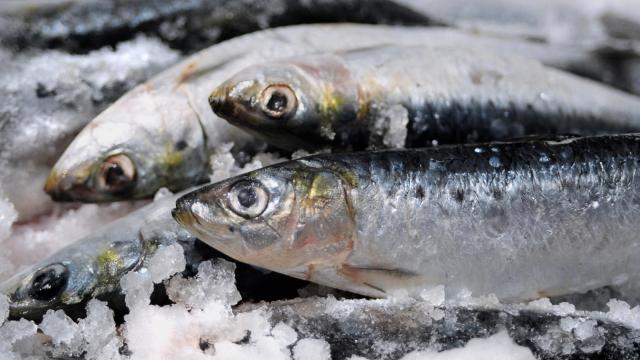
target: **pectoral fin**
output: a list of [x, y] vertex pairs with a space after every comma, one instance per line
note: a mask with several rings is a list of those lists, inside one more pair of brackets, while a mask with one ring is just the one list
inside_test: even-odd
[[419, 282], [420, 276], [413, 272], [401, 269], [397, 269], [370, 267], [358, 267], [345, 264], [340, 267], [339, 272], [351, 281], [358, 283], [370, 288], [383, 296], [389, 295], [389, 293], [399, 289], [408, 289], [415, 288]]

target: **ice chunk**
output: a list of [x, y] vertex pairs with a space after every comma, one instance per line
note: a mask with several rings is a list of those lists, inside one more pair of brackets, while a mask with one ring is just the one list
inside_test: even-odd
[[445, 289], [443, 285], [439, 285], [429, 289], [425, 289], [419, 293], [421, 299], [426, 302], [435, 306], [439, 306], [444, 304], [445, 298]]
[[503, 331], [485, 339], [472, 339], [462, 348], [448, 350], [439, 353], [426, 351], [416, 351], [405, 356], [402, 360], [462, 360], [466, 359], [483, 360], [535, 360], [536, 358], [528, 348], [515, 344], [506, 332]]
[[151, 258], [148, 263], [148, 267], [147, 267], [150, 278], [154, 283], [159, 283], [176, 273], [181, 272], [185, 269], [186, 264], [183, 247], [176, 243], [166, 246], [160, 247]]
[[49, 336], [54, 344], [59, 345], [63, 343], [71, 344], [72, 340], [78, 336], [80, 330], [77, 323], [72, 320], [61, 310], [48, 310], [44, 316], [42, 321], [39, 326], [43, 333]]
[[165, 187], [161, 188], [154, 194], [154, 196], [153, 200], [156, 201], [157, 201], [166, 197], [169, 196], [173, 195], [173, 194], [170, 190]]
[[79, 320], [79, 325], [86, 343], [84, 348], [86, 351], [86, 357], [90, 360], [94, 359], [99, 360], [114, 360], [120, 358], [119, 349], [121, 345], [121, 341], [116, 332], [116, 327], [112, 310], [107, 307], [106, 303], [93, 299], [87, 305], [87, 318]]
[[219, 301], [227, 304], [234, 305], [241, 300], [240, 294], [235, 285], [235, 264], [222, 259], [202, 262], [199, 266], [197, 276], [187, 279], [177, 276], [171, 279], [167, 287], [167, 293], [170, 299], [174, 302], [184, 304], [189, 308], [204, 308], [207, 303], [211, 301]]
[[295, 360], [331, 360], [330, 348], [329, 344], [325, 340], [319, 339], [301, 339], [296, 344], [293, 349], [293, 356]]
[[0, 328], [0, 356], [7, 360], [20, 359], [24, 357], [14, 351], [14, 346], [18, 341], [26, 339], [35, 335], [37, 331], [37, 326], [34, 322], [23, 319], [18, 320], [20, 321], [10, 321], [3, 324]]
[[210, 182], [217, 182], [239, 174], [254, 170], [280, 162], [288, 160], [288, 159], [280, 157], [276, 154], [268, 153], [260, 153], [254, 156], [253, 159], [242, 167], [238, 166], [236, 161], [232, 154], [233, 143], [224, 143], [216, 147], [213, 154], [210, 158], [211, 173], [210, 178]]
[[[407, 126], [409, 122], [409, 114], [407, 109], [401, 105], [397, 104], [390, 106], [379, 106], [374, 109], [372, 109], [375, 114], [375, 119], [372, 131], [374, 137], [380, 138], [383, 145], [387, 148], [400, 148], [404, 147], [407, 134]], [[380, 144], [380, 140], [372, 139], [371, 144]]]
[[628, 303], [614, 299], [611, 299], [607, 304], [609, 311], [605, 314], [611, 320], [619, 322], [636, 329], [640, 329], [640, 306], [635, 306], [632, 309]]
[[543, 312], [555, 314], [561, 316], [565, 316], [574, 313], [576, 310], [574, 305], [565, 302], [555, 305], [554, 306], [548, 298], [542, 298], [529, 302], [526, 307], [526, 308]]
[[148, 271], [146, 269], [141, 271], [131, 272], [122, 277], [120, 284], [122, 290], [125, 295], [125, 300], [127, 307], [131, 310], [137, 307], [149, 304], [151, 295], [153, 291], [153, 282]]
[[275, 325], [271, 331], [271, 335], [275, 338], [280, 342], [282, 346], [288, 346], [296, 342], [298, 335], [294, 329], [283, 322], [279, 322], [279, 323]]

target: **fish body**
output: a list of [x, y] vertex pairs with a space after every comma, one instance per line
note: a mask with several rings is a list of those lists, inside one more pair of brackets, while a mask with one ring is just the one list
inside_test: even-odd
[[424, 149], [317, 155], [269, 167], [202, 188], [179, 199], [173, 212], [178, 222], [211, 246], [237, 260], [329, 286], [365, 295], [383, 297], [401, 293], [417, 296], [422, 290], [444, 284], [447, 297], [470, 291], [476, 296], [492, 294], [505, 301], [515, 301], [580, 292], [606, 285], [633, 281], [640, 269], [638, 239], [640, 209], [638, 164], [640, 152], [640, 139], [636, 134], [579, 138], [539, 139], [460, 146], [445, 146]]
[[68, 147], [51, 171], [45, 189], [56, 200], [72, 200], [94, 202], [149, 197], [162, 186], [177, 191], [207, 179], [209, 154], [222, 143], [233, 141], [237, 151], [255, 146], [257, 141], [213, 114], [207, 99], [214, 87], [245, 67], [268, 60], [310, 53], [327, 52], [366, 48], [388, 44], [436, 46], [446, 44], [450, 46], [473, 43], [500, 53], [515, 53], [536, 59], [553, 66], [598, 74], [606, 73], [599, 70], [603, 64], [590, 53], [564, 46], [558, 47], [507, 39], [479, 36], [448, 29], [432, 28], [407, 28], [344, 24], [340, 25], [304, 25], [267, 30], [239, 37], [211, 47], [189, 57], [129, 92], [90, 122]]
[[438, 144], [484, 142], [536, 134], [574, 134], [587, 135], [640, 131], [640, 98], [558, 70], [543, 66], [539, 62], [508, 54], [499, 54], [472, 46], [412, 47], [385, 46], [369, 49], [296, 57], [253, 66], [243, 70], [219, 86], [210, 97], [211, 106], [218, 115], [275, 145], [290, 149], [330, 147], [340, 149], [354, 149], [428, 146], [434, 142]]

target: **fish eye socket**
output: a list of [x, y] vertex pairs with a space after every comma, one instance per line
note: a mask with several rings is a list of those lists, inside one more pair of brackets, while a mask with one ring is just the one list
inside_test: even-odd
[[49, 301], [62, 293], [67, 284], [69, 276], [69, 272], [65, 265], [59, 264], [53, 264], [41, 269], [36, 272], [32, 278], [28, 293], [31, 298], [42, 301]]
[[228, 199], [230, 209], [237, 214], [246, 218], [253, 218], [262, 214], [266, 208], [269, 200], [269, 194], [259, 182], [243, 181], [233, 185], [230, 190]]
[[135, 165], [127, 155], [123, 154], [116, 154], [108, 157], [104, 160], [99, 170], [98, 177], [98, 183], [101, 188], [113, 194], [121, 194], [131, 190], [135, 183], [136, 177]]
[[294, 92], [289, 86], [280, 84], [271, 85], [264, 89], [261, 95], [261, 102], [262, 111], [272, 118], [281, 118], [294, 112], [297, 106], [297, 99]]

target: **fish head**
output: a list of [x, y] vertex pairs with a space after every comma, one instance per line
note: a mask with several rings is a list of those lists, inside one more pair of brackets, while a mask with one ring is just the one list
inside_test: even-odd
[[[196, 236], [218, 250], [242, 262], [291, 275], [291, 270], [325, 265], [332, 266], [348, 255], [352, 248], [355, 226], [353, 210], [347, 198], [348, 184], [339, 172], [323, 168], [313, 161], [297, 160], [265, 168], [201, 188], [178, 199], [173, 214], [174, 218]], [[301, 279], [306, 276], [297, 274]]]
[[139, 241], [113, 241], [105, 242], [101, 239], [86, 238], [81, 241], [63, 249], [42, 262], [16, 275], [0, 284], [0, 291], [9, 298], [10, 316], [15, 317], [22, 317], [32, 319], [39, 319], [48, 309], [78, 310], [78, 306], [93, 298], [107, 300], [119, 286], [120, 278], [127, 272], [135, 268], [142, 260], [142, 248]]
[[[150, 197], [161, 187], [167, 187], [171, 190], [180, 190], [201, 181], [206, 173], [207, 155], [204, 132], [194, 111], [183, 97], [171, 98], [146, 86], [139, 86], [95, 118], [78, 134], [53, 167], [46, 181], [45, 190], [55, 201], [70, 201], [101, 202]], [[177, 112], [185, 116], [168, 116]]]
[[357, 88], [352, 82], [348, 72], [328, 55], [328, 58], [302, 58], [294, 60], [248, 67], [221, 84], [210, 95], [209, 102], [214, 112], [229, 122], [263, 138], [274, 145], [292, 150], [303, 149], [317, 149], [331, 144], [336, 134], [335, 128], [342, 119], [352, 119], [357, 113], [356, 104]]

